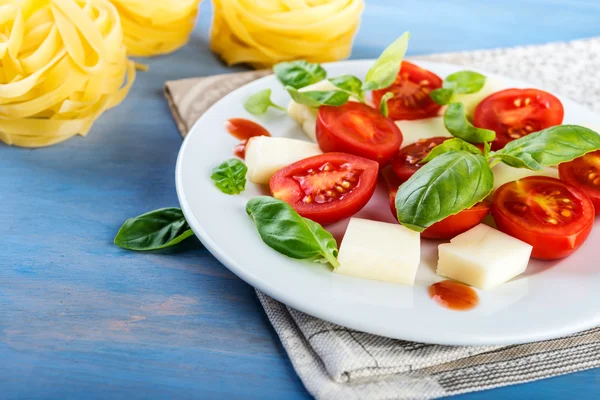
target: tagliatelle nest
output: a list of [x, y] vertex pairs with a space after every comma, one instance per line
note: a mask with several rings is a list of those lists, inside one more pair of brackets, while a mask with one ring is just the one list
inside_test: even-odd
[[360, 16], [364, 7], [364, 0], [272, 0], [259, 2], [255, 0], [214, 0], [214, 17], [211, 35], [211, 48], [229, 64], [248, 63], [258, 67], [267, 67], [280, 62], [301, 59], [313, 62], [325, 62], [343, 59], [349, 56], [353, 39], [360, 22]]
[[194, 27], [198, 11], [199, 0], [111, 0], [120, 13], [127, 48], [130, 55], [137, 56], [150, 56], [169, 53], [181, 47], [186, 44]]
[[85, 136], [97, 118], [106, 110], [119, 104], [126, 96], [135, 77], [135, 65], [127, 58], [119, 16], [115, 7], [107, 0], [0, 0], [0, 139], [6, 143], [27, 147], [41, 147], [59, 143], [77, 134]]

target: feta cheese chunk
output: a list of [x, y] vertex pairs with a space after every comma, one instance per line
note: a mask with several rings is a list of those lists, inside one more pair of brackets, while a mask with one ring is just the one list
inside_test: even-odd
[[494, 192], [501, 186], [506, 183], [515, 181], [530, 176], [547, 176], [559, 179], [558, 169], [553, 167], [545, 167], [539, 171], [535, 171], [523, 168], [514, 168], [502, 163], [500, 163], [492, 168], [494, 175]]
[[502, 90], [506, 88], [506, 87], [503, 81], [497, 78], [491, 77], [487, 77], [484, 85], [482, 89], [476, 93], [468, 94], [459, 94], [455, 96], [455, 102], [463, 102], [465, 109], [465, 113], [468, 117], [472, 118], [475, 112], [477, 105], [484, 99], [490, 95], [494, 93]]
[[395, 121], [396, 124], [400, 129], [403, 135], [402, 147], [405, 147], [418, 141], [421, 139], [426, 139], [434, 137], [453, 137], [447, 130], [444, 125], [443, 117], [441, 116], [417, 120], [403, 120]]
[[341, 264], [334, 272], [366, 279], [378, 280], [409, 285], [413, 286], [420, 261], [420, 234], [410, 230], [402, 225], [356, 218], [351, 218], [339, 251], [338, 260]]
[[268, 184], [272, 175], [282, 168], [287, 166], [293, 163], [309, 157], [322, 154], [321, 150], [317, 144], [301, 140], [280, 137], [258, 136], [250, 139], [246, 147], [245, 162], [248, 169], [247, 177], [251, 182], [259, 184]]
[[490, 289], [515, 277], [526, 270], [533, 246], [522, 241], [483, 224], [480, 224], [468, 231], [452, 239], [450, 243], [438, 245], [439, 257], [437, 269], [437, 274], [456, 280], [481, 289]]

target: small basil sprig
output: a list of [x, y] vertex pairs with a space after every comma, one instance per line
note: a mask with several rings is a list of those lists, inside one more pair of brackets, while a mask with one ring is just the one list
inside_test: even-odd
[[364, 102], [364, 93], [362, 89], [362, 81], [358, 78], [354, 76], [350, 75], [344, 75], [329, 79], [329, 82], [338, 88], [342, 91], [347, 93], [352, 96], [356, 97], [359, 101]]
[[454, 136], [471, 143], [479, 143], [490, 142], [494, 140], [496, 136], [495, 131], [475, 127], [469, 122], [465, 114], [465, 109], [463, 103], [451, 103], [448, 106], [444, 114], [444, 124], [447, 130]]
[[379, 105], [381, 114], [385, 117], [388, 117], [389, 113], [388, 106], [388, 104], [387, 104], [390, 99], [394, 97], [394, 93], [390, 92], [386, 92], [382, 97]]
[[276, 104], [272, 102], [271, 97], [272, 89], [264, 89], [254, 94], [247, 98], [243, 105], [246, 111], [254, 115], [261, 115], [265, 114], [269, 107], [273, 107], [280, 110], [285, 111], [285, 108]]
[[449, 152], [456, 151], [464, 151], [468, 152], [472, 154], [482, 154], [482, 152], [476, 147], [471, 144], [464, 141], [458, 138], [452, 138], [454, 139], [449, 139], [434, 147], [424, 159], [420, 161], [420, 165], [428, 162], [442, 154]]
[[300, 104], [315, 108], [322, 106], [320, 105], [340, 106], [348, 102], [350, 95], [349, 93], [342, 91], [306, 91], [302, 92], [288, 85], [286, 89], [294, 101]]
[[211, 177], [216, 187], [223, 193], [232, 195], [241, 193], [245, 190], [247, 169], [246, 165], [238, 159], [232, 158], [222, 163], [213, 169]]
[[127, 220], [120, 229], [113, 242], [118, 246], [125, 249], [137, 251], [147, 251], [163, 249], [177, 244], [193, 235], [193, 233], [186, 221], [181, 210], [177, 208], [164, 208], [147, 213]]
[[337, 244], [332, 235], [316, 222], [302, 217], [288, 204], [275, 198], [267, 196], [260, 196], [252, 199], [247, 203], [246, 210], [255, 222], [258, 232], [264, 242], [273, 249], [291, 258], [328, 262], [336, 269], [339, 265], [337, 259], [338, 251]]
[[402, 61], [407, 50], [410, 37], [410, 32], [405, 32], [397, 39], [385, 49], [367, 73], [364, 84], [362, 86], [362, 90], [366, 91], [371, 90], [376, 90], [386, 88], [392, 85], [396, 78], [401, 68]]
[[419, 169], [412, 177], [399, 187], [396, 197], [396, 205], [398, 221], [403, 225], [420, 233], [433, 224], [449, 216], [471, 207], [485, 198], [493, 190], [493, 174], [484, 155], [461, 151], [450, 151], [442, 154], [432, 160]]
[[588, 128], [572, 125], [561, 125], [548, 128], [509, 142], [504, 148], [496, 152], [492, 152], [489, 156], [499, 160], [510, 166], [518, 168], [527, 168], [533, 170], [540, 170], [546, 166], [552, 166], [567, 162], [591, 152], [600, 149], [600, 135]]
[[465, 70], [467, 71], [461, 71], [448, 75], [443, 82], [443, 87], [435, 90], [430, 93], [431, 98], [439, 104], [444, 105], [451, 103], [455, 94], [470, 94], [479, 92], [484, 87], [486, 80], [485, 76], [476, 72]]
[[310, 63], [303, 60], [297, 60], [299, 61], [288, 62], [284, 62], [277, 64], [273, 67], [274, 73], [284, 86], [288, 86], [299, 89], [318, 82], [326, 78], [327, 74], [324, 68], [319, 64]]

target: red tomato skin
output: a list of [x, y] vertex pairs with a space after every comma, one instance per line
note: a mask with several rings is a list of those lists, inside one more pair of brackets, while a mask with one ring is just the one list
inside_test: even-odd
[[[566, 183], [562, 182], [578, 195], [583, 203], [583, 209], [593, 216], [589, 217], [589, 222], [578, 231], [563, 235], [559, 234], [548, 234], [527, 230], [524, 226], [520, 226], [507, 216], [502, 207], [498, 202], [498, 198], [502, 190], [515, 182], [510, 182], [501, 186], [495, 193], [491, 210], [491, 214], [496, 224], [498, 230], [525, 242], [533, 246], [531, 257], [543, 260], [552, 260], [564, 258], [569, 256], [581, 247], [588, 237], [593, 227], [594, 221], [593, 214], [594, 214], [593, 204], [587, 195], [575, 187]], [[521, 180], [526, 180], [531, 178], [558, 181], [554, 178], [544, 177], [528, 177]]]
[[[590, 198], [594, 206], [597, 215], [600, 214], [600, 185], [597, 190], [595, 190], [580, 181], [581, 177], [578, 177], [574, 170], [577, 168], [579, 163], [584, 162], [583, 160], [587, 155], [578, 159], [565, 163], [559, 164], [559, 175], [560, 179], [584, 191]], [[593, 152], [592, 155], [600, 158], [600, 149], [599, 151]]]
[[[316, 127], [316, 136], [319, 146], [324, 153], [333, 152], [339, 152], [351, 154], [376, 161], [382, 166], [387, 164], [396, 153], [402, 144], [403, 138], [401, 131], [391, 119], [382, 116], [379, 111], [367, 105], [356, 102], [349, 102], [339, 107], [329, 106], [322, 106], [319, 108]], [[373, 143], [363, 142], [359, 139], [353, 139], [353, 136], [348, 132], [352, 130], [340, 125], [341, 118], [334, 118], [330, 116], [341, 113], [356, 113], [367, 116], [364, 118], [373, 118], [380, 127], [389, 130], [389, 137], [382, 143]]]
[[[341, 153], [326, 153], [321, 155], [310, 157], [292, 164], [280, 170], [271, 177], [270, 184], [270, 191], [273, 196], [290, 204], [300, 215], [323, 225], [330, 224], [352, 216], [362, 209], [372, 197], [376, 187], [379, 165], [374, 161], [349, 154]], [[323, 203], [312, 202], [307, 204], [303, 200], [306, 195], [301, 186], [295, 178], [311, 168], [318, 168], [326, 163], [331, 163], [337, 166], [349, 164], [353, 167], [352, 171], [360, 171], [356, 185], [342, 200]]]

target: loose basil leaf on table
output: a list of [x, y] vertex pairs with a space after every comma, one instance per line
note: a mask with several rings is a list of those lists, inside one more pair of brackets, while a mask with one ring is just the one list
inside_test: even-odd
[[465, 109], [463, 103], [451, 103], [448, 106], [444, 114], [444, 124], [447, 130], [454, 136], [471, 143], [479, 143], [490, 142], [494, 140], [496, 136], [495, 132], [491, 130], [474, 127], [468, 120], [465, 115]]
[[448, 152], [457, 151], [465, 151], [474, 154], [482, 154], [480, 150], [476, 147], [469, 143], [468, 143], [461, 139], [457, 138], [452, 138], [454, 139], [449, 139], [434, 147], [424, 159], [419, 162], [421, 163], [425, 163], [429, 162], [440, 155]]
[[275, 198], [267, 196], [258, 196], [247, 202], [246, 210], [255, 222], [258, 232], [264, 242], [273, 249], [291, 258], [309, 260], [329, 262], [335, 268], [339, 266], [337, 259], [338, 251], [336, 242], [332, 235], [316, 222], [302, 217], [288, 204]]
[[329, 79], [329, 82], [343, 91], [355, 97], [362, 102], [364, 102], [364, 93], [362, 89], [362, 81], [358, 78], [354, 76], [350, 75], [344, 75], [337, 77]]
[[277, 109], [285, 111], [285, 108], [278, 105], [272, 102], [271, 97], [272, 89], [264, 89], [254, 94], [247, 98], [243, 105], [246, 111], [254, 115], [262, 115], [266, 113], [269, 107], [273, 107]]
[[441, 105], [446, 105], [452, 102], [452, 100], [455, 94], [471, 94], [479, 92], [484, 87], [486, 80], [485, 76], [476, 72], [465, 70], [448, 75], [443, 82], [443, 88], [432, 91], [430, 95], [434, 101]]
[[399, 187], [396, 197], [396, 205], [398, 221], [403, 225], [420, 233], [433, 224], [449, 216], [471, 207], [485, 198], [493, 188], [493, 174], [487, 162], [483, 155], [462, 151], [452, 151], [438, 156], [423, 166], [407, 181]]
[[386, 88], [393, 84], [401, 68], [402, 61], [408, 48], [408, 42], [410, 38], [410, 32], [405, 32], [397, 39], [385, 49], [367, 73], [362, 89], [365, 91], [370, 90], [376, 90]]
[[380, 103], [380, 110], [381, 114], [385, 117], [388, 117], [389, 113], [388, 104], [387, 104], [390, 99], [394, 97], [394, 93], [390, 92], [386, 92], [382, 97]]
[[182, 212], [179, 208], [164, 208], [147, 213], [127, 220], [120, 229], [113, 242], [118, 246], [125, 249], [137, 251], [147, 251], [163, 249], [178, 244], [194, 234], [185, 219]]
[[510, 142], [502, 149], [496, 152], [492, 152], [489, 156], [499, 159], [508, 165], [519, 168], [526, 168], [534, 170], [538, 170], [546, 166], [552, 166], [567, 162], [591, 152], [600, 149], [600, 135], [591, 129], [574, 125], [559, 125], [530, 134]]
[[246, 181], [247, 167], [243, 162], [238, 159], [232, 158], [222, 163], [213, 169], [211, 177], [216, 187], [223, 193], [232, 195], [242, 193], [245, 189]]
[[315, 108], [322, 106], [320, 105], [340, 106], [348, 102], [350, 96], [347, 92], [339, 91], [311, 91], [301, 92], [292, 87], [287, 86], [286, 89], [294, 101], [300, 104]]
[[298, 89], [318, 82], [326, 78], [327, 74], [320, 64], [309, 63], [309, 62], [302, 60], [289, 62], [284, 62], [277, 64], [273, 67], [274, 73], [284, 86], [290, 86]]

